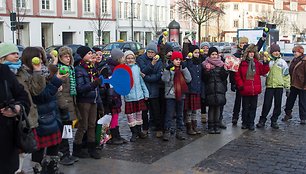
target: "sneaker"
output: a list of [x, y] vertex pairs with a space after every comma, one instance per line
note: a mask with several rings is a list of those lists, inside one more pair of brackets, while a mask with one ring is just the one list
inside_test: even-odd
[[248, 128], [249, 130], [254, 131], [255, 130], [255, 126], [254, 125], [250, 125]]
[[59, 162], [61, 164], [67, 166], [74, 164], [75, 161], [70, 158], [68, 157], [70, 156], [66, 156], [62, 158]]
[[71, 156], [68, 157], [75, 162], [78, 162], [79, 160], [80, 159], [74, 156], [69, 155]]
[[156, 133], [156, 137], [159, 138], [163, 137], [163, 132], [161, 131], [157, 131]]
[[279, 129], [279, 126], [277, 122], [271, 122], [271, 127], [275, 129]]
[[285, 118], [280, 119], [285, 122], [291, 119], [292, 119], [292, 115], [290, 114], [291, 115], [288, 114], [287, 116], [287, 114], [283, 117]]
[[232, 125], [235, 126], [237, 125], [238, 120], [236, 119], [232, 119]]
[[208, 131], [209, 134], [215, 134], [215, 132], [214, 128], [209, 128]]
[[165, 141], [169, 141], [170, 137], [171, 134], [169, 130], [165, 131], [165, 133], [163, 135], [163, 140]]
[[[261, 121], [259, 121], [256, 125], [257, 128], [261, 128], [265, 127], [265, 123]], [[271, 125], [272, 127], [272, 122]]]
[[183, 131], [181, 130], [177, 130], [176, 134], [176, 138], [180, 140], [185, 140], [186, 138], [184, 135]]
[[226, 124], [222, 121], [221, 120], [219, 128], [220, 127], [222, 129], [226, 129], [227, 128]]
[[306, 120], [302, 120], [301, 119], [300, 124], [305, 125], [306, 124]]

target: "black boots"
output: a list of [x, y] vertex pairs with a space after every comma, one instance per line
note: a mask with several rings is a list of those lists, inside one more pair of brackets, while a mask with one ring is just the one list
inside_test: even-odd
[[94, 142], [88, 142], [87, 144], [88, 148], [88, 152], [91, 158], [98, 159], [102, 158], [101, 157], [101, 156], [97, 150], [96, 147], [96, 143]]
[[142, 127], [141, 125], [136, 125], [135, 127], [137, 128], [138, 136], [142, 139], [144, 139], [148, 137], [148, 134], [143, 132], [142, 132], [141, 128], [142, 130], [141, 126]]
[[107, 144], [118, 145], [123, 144], [123, 139], [122, 141], [120, 137], [119, 139], [119, 130], [118, 132], [117, 128], [114, 128], [110, 129], [111, 137], [112, 138], [107, 141]]
[[73, 143], [73, 156], [80, 158], [89, 158], [89, 156], [88, 152], [84, 151], [82, 148], [82, 144], [77, 144]]
[[130, 139], [130, 142], [135, 142], [137, 137], [138, 137], [138, 131], [136, 126], [132, 127], [130, 127], [130, 129], [132, 133], [132, 135]]
[[187, 134], [192, 135], [196, 135], [197, 133], [193, 130], [192, 123], [191, 122], [187, 122], [186, 125], [187, 130]]

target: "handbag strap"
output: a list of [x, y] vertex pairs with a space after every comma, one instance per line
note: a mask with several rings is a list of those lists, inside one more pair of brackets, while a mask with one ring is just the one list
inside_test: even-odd
[[24, 106], [20, 104], [21, 109], [19, 114], [20, 118], [19, 119], [19, 123], [17, 124], [22, 124], [23, 119], [24, 120], [26, 124], [25, 123], [24, 128], [26, 128], [30, 129], [30, 124], [28, 119], [27, 116]]

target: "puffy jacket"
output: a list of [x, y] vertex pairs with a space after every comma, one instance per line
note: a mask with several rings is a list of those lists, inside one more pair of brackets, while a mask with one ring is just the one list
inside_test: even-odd
[[57, 132], [60, 128], [60, 117], [57, 105], [56, 92], [57, 94], [58, 88], [62, 85], [62, 81], [55, 76], [53, 76], [44, 89], [39, 95], [31, 97], [33, 98], [33, 102], [37, 105], [37, 109], [39, 117], [38, 122], [38, 127], [36, 128], [37, 132], [38, 135], [43, 136], [50, 135], [53, 133]]
[[[175, 95], [174, 80], [174, 71], [165, 70], [162, 75], [162, 81], [166, 82], [165, 83], [165, 98], [171, 99], [175, 99]], [[185, 68], [181, 70], [181, 71], [186, 81], [186, 83], [188, 83], [192, 80], [191, 75], [188, 69], [186, 68]], [[184, 100], [185, 96], [185, 95], [183, 95], [182, 97]]]
[[260, 75], [261, 76], [263, 76], [269, 72], [269, 68], [270, 69], [268, 64], [264, 64], [264, 65], [261, 63], [256, 59], [254, 59], [256, 71], [254, 76], [254, 80], [247, 80], [246, 77], [247, 71], [249, 66], [247, 61], [242, 61], [239, 68], [238, 72], [235, 73], [235, 80], [237, 87], [237, 88], [242, 96], [254, 96], [260, 94], [262, 90], [261, 81]]
[[140, 74], [140, 69], [138, 65], [134, 64], [132, 65], [128, 65], [130, 66], [132, 71], [134, 84], [129, 94], [123, 97], [126, 102], [137, 101], [138, 101], [142, 99], [150, 97], [149, 96], [149, 92], [147, 88], [143, 79]]
[[161, 80], [162, 70], [162, 62], [160, 58], [155, 65], [152, 65], [152, 59], [148, 57], [146, 53], [145, 53], [136, 59], [138, 65], [139, 65], [141, 72], [145, 74], [145, 77], [143, 78], [149, 92], [149, 98], [158, 98], [159, 96], [159, 85]]
[[98, 87], [93, 84], [90, 79], [88, 73], [85, 69], [85, 68], [79, 65], [75, 67], [76, 76], [76, 80], [77, 98], [77, 102], [80, 103], [97, 103], [100, 98], [99, 91]]
[[192, 80], [188, 84], [188, 88], [190, 93], [192, 93], [201, 94], [201, 90], [202, 68], [202, 59], [200, 58], [192, 58], [194, 59], [198, 59], [199, 62], [198, 63], [194, 63], [192, 59], [187, 59], [184, 63], [187, 67], [191, 75]]
[[208, 106], [222, 106], [226, 104], [226, 99], [225, 95], [227, 90], [227, 82], [228, 72], [222, 67], [215, 67], [215, 68], [209, 71], [204, 71], [203, 74], [203, 79], [205, 83], [205, 96], [206, 102]]
[[306, 90], [306, 56], [302, 56], [300, 60], [299, 58], [299, 61], [296, 61], [294, 66], [293, 64], [292, 68], [291, 66], [290, 66], [292, 70], [291, 81], [291, 86], [293, 86], [298, 89], [302, 90]]
[[290, 87], [290, 81], [289, 68], [287, 63], [282, 58], [278, 58], [278, 59], [270, 61], [269, 64], [270, 70], [267, 76], [266, 81], [266, 87], [269, 88], [284, 88], [289, 89]]

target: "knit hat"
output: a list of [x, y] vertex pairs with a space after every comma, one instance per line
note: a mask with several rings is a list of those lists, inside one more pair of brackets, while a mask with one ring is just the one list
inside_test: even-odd
[[169, 44], [165, 44], [165, 54], [166, 54], [171, 51], [173, 52], [173, 47]]
[[270, 47], [270, 54], [272, 54], [274, 52], [279, 51], [280, 53], [280, 46], [277, 44], [272, 44]]
[[125, 58], [129, 55], [133, 55], [135, 58], [135, 54], [130, 50], [128, 50], [124, 52], [124, 58]]
[[239, 43], [248, 43], [249, 41], [250, 40], [246, 37], [240, 37], [239, 39]]
[[111, 58], [116, 61], [117, 61], [123, 57], [124, 55], [124, 53], [118, 48], [114, 48], [113, 50], [112, 48], [111, 54]]
[[207, 46], [209, 49], [210, 45], [208, 42], [202, 42], [200, 46], [201, 50], [204, 46]]
[[210, 56], [213, 52], [217, 52], [215, 53], [219, 54], [219, 52], [217, 48], [215, 47], [210, 47], [208, 52], [208, 56]]
[[96, 52], [101, 51], [103, 51], [98, 47], [93, 47], [92, 49]]
[[179, 58], [179, 59], [183, 60], [183, 56], [181, 52], [175, 51], [172, 53], [172, 55], [170, 59], [172, 61]]
[[89, 47], [85, 46], [82, 46], [77, 49], [77, 54], [79, 54], [82, 59], [83, 59], [88, 52], [89, 52], [93, 50]]
[[[296, 45], [292, 50], [292, 51], [299, 52], [303, 54], [304, 54], [304, 48], [300, 45]], [[1, 49], [1, 48], [0, 47], [0, 49]]]
[[157, 53], [157, 45], [154, 43], [152, 42], [148, 44], [146, 50], [149, 51], [155, 51], [153, 52]]
[[200, 48], [196, 45], [189, 45], [189, 52], [193, 53], [196, 49], [198, 49]]
[[16, 45], [12, 43], [1, 43], [0, 46], [0, 58], [4, 57], [12, 53], [19, 53], [19, 51]]

